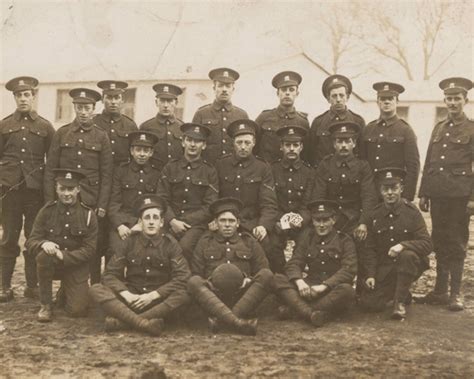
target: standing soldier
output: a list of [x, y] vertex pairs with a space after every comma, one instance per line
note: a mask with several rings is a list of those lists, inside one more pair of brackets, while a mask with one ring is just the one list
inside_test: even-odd
[[[94, 210], [99, 218], [99, 235], [105, 233], [103, 220], [106, 215], [112, 183], [113, 159], [110, 141], [107, 133], [96, 125], [93, 120], [93, 114], [96, 102], [100, 100], [101, 96], [97, 91], [84, 88], [77, 88], [68, 92], [73, 99], [76, 116], [73, 122], [58, 129], [54, 135], [48, 155], [45, 176], [45, 196], [48, 201], [54, 200], [54, 179], [53, 168], [78, 169], [86, 176], [81, 182], [81, 199], [86, 205]], [[91, 261], [91, 283], [96, 283], [100, 281], [100, 252], [96, 252]]]
[[354, 122], [359, 125], [361, 131], [365, 126], [365, 122], [362, 117], [347, 108], [347, 103], [352, 92], [352, 83], [348, 78], [342, 75], [331, 75], [323, 82], [322, 89], [322, 93], [330, 105], [330, 109], [314, 119], [311, 125], [310, 134], [310, 142], [306, 147], [303, 153], [303, 159], [307, 160], [311, 165], [316, 166], [320, 163], [325, 156], [334, 152], [333, 142], [329, 132], [329, 126], [335, 122], [340, 121]]
[[307, 128], [295, 125], [283, 127], [275, 131], [280, 140], [280, 148], [284, 156], [271, 166], [275, 184], [275, 188], [278, 205], [278, 220], [269, 234], [271, 244], [271, 248], [275, 257], [273, 270], [276, 272], [283, 272], [285, 261], [284, 251], [286, 247], [288, 239], [297, 241], [301, 231], [311, 222], [311, 215], [307, 207], [311, 197], [314, 179], [314, 170], [307, 164], [301, 160], [300, 155], [303, 148], [303, 142], [304, 138], [307, 134]]
[[420, 166], [416, 135], [410, 125], [397, 116], [398, 95], [404, 92], [404, 87], [396, 83], [384, 82], [378, 82], [372, 86], [377, 92], [377, 101], [380, 111], [380, 119], [370, 122], [362, 132], [361, 158], [366, 159], [369, 163], [374, 172], [386, 167], [397, 167], [406, 170], [407, 174], [404, 183], [404, 190], [403, 197], [412, 202], [415, 195]]
[[178, 102], [178, 96], [182, 94], [182, 89], [177, 86], [165, 83], [158, 83], [153, 86], [153, 89], [156, 93], [156, 97], [155, 102], [158, 108], [158, 112], [156, 116], [140, 125], [140, 130], [150, 131], [156, 134], [158, 138], [157, 144], [154, 149], [154, 153], [152, 158], [156, 164], [162, 167], [171, 160], [181, 158], [183, 154], [182, 141], [182, 133], [180, 127], [184, 122], [175, 116], [175, 112]]
[[258, 126], [253, 120], [243, 119], [234, 121], [227, 129], [228, 134], [232, 138], [234, 146], [234, 152], [217, 161], [216, 166], [219, 178], [220, 197], [233, 197], [239, 199], [243, 204], [243, 208], [240, 214], [240, 227], [254, 236], [262, 245], [270, 262], [271, 267], [277, 267], [278, 256], [274, 257], [267, 234], [275, 225], [278, 215], [278, 209], [273, 177], [271, 167], [262, 159], [252, 153], [256, 140], [256, 131]]
[[[448, 304], [448, 308], [453, 311], [459, 311], [465, 309], [460, 295], [463, 269], [468, 243], [470, 214], [474, 213], [474, 193], [472, 165], [474, 161], [473, 153], [474, 149], [474, 122], [467, 118], [463, 110], [468, 101], [467, 94], [473, 85], [471, 80], [463, 78], [449, 78], [440, 82], [439, 86], [444, 92], [444, 101], [447, 107], [448, 118], [436, 124], [432, 133], [426, 157], [419, 194], [420, 198], [420, 209], [425, 212], [431, 211], [432, 227], [432, 236], [436, 258], [436, 283], [433, 291], [427, 294], [421, 301], [431, 304]], [[450, 295], [448, 298], [448, 282], [450, 276]]]
[[90, 288], [90, 292], [92, 299], [99, 304], [106, 314], [105, 329], [109, 332], [131, 328], [156, 336], [161, 334], [164, 324], [163, 319], [188, 302], [189, 298], [186, 292], [186, 283], [190, 276], [189, 268], [181, 253], [181, 248], [175, 239], [170, 235], [163, 232], [163, 216], [166, 210], [166, 203], [155, 195], [145, 195], [137, 202], [136, 207], [141, 226], [141, 232], [132, 234], [116, 252], [107, 266], [103, 276], [103, 284], [96, 284]]
[[330, 126], [329, 131], [333, 139], [335, 153], [325, 157], [317, 168], [313, 194], [313, 199], [318, 200], [328, 199], [336, 202], [339, 208], [335, 228], [348, 234], [355, 238], [358, 256], [357, 292], [362, 291], [365, 274], [362, 257], [363, 249], [363, 243], [367, 235], [367, 219], [370, 213], [377, 203], [378, 199], [370, 166], [367, 162], [354, 156], [354, 152], [360, 125], [349, 121], [338, 121]]
[[211, 216], [209, 212], [209, 205], [218, 198], [218, 178], [215, 168], [202, 159], [202, 152], [206, 147], [206, 141], [210, 133], [209, 127], [192, 123], [186, 123], [181, 126], [183, 137], [182, 145], [184, 149], [184, 155], [179, 159], [171, 160], [163, 169], [156, 193], [167, 202], [168, 209], [165, 215], [165, 225], [169, 226], [173, 235], [178, 239], [185, 257], [189, 262], [196, 243], [207, 228], [208, 224], [211, 220]]
[[387, 303], [393, 300], [393, 310], [390, 318], [399, 320], [406, 318], [406, 310], [405, 305], [411, 302], [410, 286], [430, 266], [428, 257], [432, 249], [432, 244], [423, 218], [417, 207], [402, 197], [403, 187], [402, 181], [406, 174], [404, 170], [397, 168], [386, 168], [378, 170], [376, 179], [380, 186], [380, 192], [383, 198], [383, 202], [377, 205], [369, 219], [369, 231], [364, 256], [367, 272], [366, 287], [361, 296], [360, 303], [365, 310], [378, 312], [383, 311]]
[[230, 198], [222, 198], [211, 204], [211, 211], [216, 220], [217, 230], [206, 234], [201, 238], [194, 252], [191, 262], [191, 269], [194, 276], [188, 281], [188, 291], [206, 311], [212, 316], [209, 320], [210, 331], [214, 333], [218, 332], [221, 323], [232, 327], [242, 334], [255, 335], [257, 331], [257, 319], [247, 319], [251, 314], [255, 314], [256, 309], [270, 291], [273, 283], [273, 275], [269, 268], [265, 254], [258, 242], [248, 232], [238, 233], [242, 204], [238, 199]]
[[54, 279], [60, 279], [65, 298], [65, 310], [73, 317], [80, 317], [85, 316], [88, 304], [88, 292], [89, 260], [95, 253], [98, 229], [96, 216], [92, 210], [79, 201], [80, 186], [79, 182], [85, 178], [79, 171], [64, 169], [54, 169], [55, 181], [55, 188], [58, 200], [49, 202], [41, 209], [35, 221], [32, 233], [26, 244], [30, 254], [36, 257], [38, 273], [41, 308], [38, 314], [38, 322], [48, 322], [52, 320], [52, 283]]
[[202, 107], [197, 110], [193, 118], [193, 123], [209, 126], [211, 134], [208, 140], [208, 146], [203, 156], [210, 164], [215, 164], [218, 158], [224, 155], [232, 152], [232, 141], [227, 132], [228, 125], [234, 121], [240, 119], [248, 119], [247, 113], [242, 109], [233, 105], [231, 101], [232, 95], [235, 89], [235, 82], [240, 76], [238, 72], [228, 68], [218, 68], [210, 71], [209, 76], [213, 83], [213, 87], [215, 95], [215, 99], [213, 103]]
[[[357, 259], [354, 243], [350, 237], [345, 234], [335, 230], [337, 204], [331, 201], [318, 200], [312, 202], [308, 205], [311, 211], [313, 227], [305, 230], [297, 247], [292, 257], [285, 266], [285, 274], [275, 274], [275, 285], [278, 296], [288, 305], [279, 307], [280, 318], [287, 318], [293, 312], [311, 323], [316, 327], [322, 326], [337, 314], [345, 311], [354, 299], [354, 292], [352, 284], [357, 268]], [[303, 277], [306, 265], [308, 267], [307, 276]]]
[[106, 259], [107, 263], [111, 257], [131, 234], [135, 230], [139, 229], [139, 220], [134, 209], [140, 196], [156, 192], [157, 186], [161, 171], [161, 168], [157, 167], [150, 160], [153, 154], [153, 148], [157, 142], [157, 138], [154, 133], [145, 131], [134, 131], [129, 134], [131, 160], [122, 164], [114, 170], [114, 176], [111, 196], [108, 211], [111, 228], [110, 233], [110, 246]]
[[128, 137], [129, 133], [138, 130], [137, 125], [132, 119], [121, 113], [124, 103], [123, 96], [128, 85], [126, 82], [109, 80], [97, 82], [97, 86], [102, 89], [102, 101], [104, 105], [104, 109], [102, 113], [95, 116], [93, 122], [100, 128], [107, 132], [111, 143], [112, 154], [114, 159], [114, 166], [116, 167], [124, 162], [128, 162], [130, 158], [129, 151], [129, 144]]
[[255, 148], [255, 154], [261, 157], [271, 164], [281, 158], [282, 154], [280, 146], [280, 139], [276, 133], [279, 128], [289, 125], [297, 125], [309, 130], [309, 124], [306, 113], [296, 111], [294, 104], [299, 94], [299, 86], [303, 78], [298, 73], [291, 71], [283, 71], [273, 77], [272, 84], [277, 90], [277, 95], [279, 99], [279, 103], [278, 107], [270, 110], [265, 110], [257, 117], [256, 122], [259, 127], [257, 139], [257, 144]]
[[[0, 244], [0, 302], [9, 302], [13, 297], [13, 292], [11, 288], [11, 281], [17, 257], [20, 251], [18, 243], [21, 230], [24, 225], [25, 238], [29, 237], [36, 215], [43, 204], [43, 193], [42, 189], [45, 160], [54, 132], [52, 125], [33, 110], [38, 80], [31, 77], [18, 77], [6, 82], [6, 89], [12, 91], [17, 107], [15, 112], [0, 122], [0, 201], [3, 205], [2, 212], [3, 235]], [[36, 297], [38, 292], [35, 260], [24, 251], [26, 287], [24, 291], [24, 297]]]

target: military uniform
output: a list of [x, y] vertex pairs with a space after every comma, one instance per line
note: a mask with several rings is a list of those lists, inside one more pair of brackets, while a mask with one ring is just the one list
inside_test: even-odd
[[[98, 229], [97, 221], [94, 211], [77, 200], [74, 205], [68, 205], [57, 200], [49, 202], [40, 210], [34, 224], [32, 232], [26, 243], [29, 253], [36, 257], [41, 306], [51, 307], [52, 301], [52, 281], [60, 279], [64, 291], [65, 301], [65, 309], [72, 317], [84, 316], [87, 310], [88, 302], [88, 291], [89, 261], [95, 253]], [[63, 259], [47, 254], [43, 248], [44, 242], [52, 242], [58, 245], [59, 249], [62, 253]], [[80, 179], [75, 180], [75, 176], [80, 174], [72, 171], [72, 179], [69, 170], [55, 170], [61, 175], [65, 174], [62, 184], [67, 185], [74, 180], [72, 185], [77, 186]]]
[[[369, 228], [364, 257], [368, 278], [375, 278], [375, 289], [366, 288], [361, 297], [360, 302], [363, 308], [373, 311], [383, 311], [387, 302], [394, 300], [394, 318], [404, 318], [405, 310], [399, 310], [400, 304], [409, 303], [410, 299], [409, 287], [429, 266], [428, 256], [432, 250], [432, 244], [423, 217], [415, 205], [402, 198], [399, 203], [389, 207], [384, 202], [376, 206], [370, 216], [368, 224]], [[390, 177], [396, 179], [396, 170], [386, 169], [379, 172], [379, 181], [385, 183]], [[403, 249], [396, 259], [388, 255], [389, 250], [397, 244], [403, 245]]]
[[[45, 161], [45, 157], [49, 148], [54, 133], [54, 129], [50, 122], [40, 116], [34, 110], [24, 114], [17, 110], [0, 122], [0, 201], [2, 205], [2, 215], [3, 233], [0, 245], [0, 270], [2, 294], [6, 294], [9, 299], [14, 294], [10, 290], [16, 259], [20, 251], [18, 243], [24, 217], [24, 232], [26, 239], [30, 235], [34, 220], [43, 203], [42, 187]], [[14, 78], [6, 84], [7, 88], [14, 92], [34, 89], [38, 83], [36, 79], [28, 77]], [[34, 258], [30, 257], [24, 251], [25, 263], [25, 273], [27, 288], [37, 288], [36, 268]], [[2, 301], [9, 300], [2, 295]]]
[[[354, 243], [350, 237], [345, 234], [334, 229], [324, 236], [319, 236], [313, 227], [309, 227], [303, 233], [292, 257], [285, 266], [285, 274], [275, 274], [275, 284], [277, 293], [286, 304], [300, 316], [310, 321], [316, 326], [320, 326], [334, 314], [343, 311], [348, 307], [355, 297], [352, 285], [357, 269], [357, 257]], [[300, 297], [294, 281], [302, 279], [310, 286], [325, 284], [328, 289], [317, 296], [306, 299]], [[317, 212], [319, 216], [329, 216], [334, 214], [336, 205], [326, 201], [316, 201], [309, 204], [310, 209], [316, 208], [313, 213]], [[305, 267], [308, 267], [307, 276], [304, 278]]]
[[[225, 323], [232, 324], [238, 323], [235, 318], [239, 319], [248, 317], [261, 302], [271, 289], [273, 275], [269, 269], [268, 261], [262, 248], [255, 238], [246, 232], [236, 233], [230, 237], [225, 237], [218, 231], [207, 233], [199, 240], [190, 263], [193, 276], [188, 283], [188, 291], [209, 313]], [[235, 199], [223, 198], [212, 204], [212, 214], [217, 217], [222, 213], [228, 211], [238, 215], [243, 203]], [[230, 286], [229, 281], [233, 275], [237, 275], [238, 280]], [[251, 279], [243, 289], [242, 285], [244, 277]]]
[[[456, 120], [448, 118], [436, 124], [431, 136], [423, 170], [423, 174], [418, 196], [428, 198], [431, 204], [432, 236], [437, 264], [437, 275], [434, 295], [448, 295], [448, 278], [451, 273], [451, 293], [453, 300], [460, 295], [463, 267], [468, 245], [470, 217], [466, 210], [468, 202], [474, 198], [473, 193], [474, 185], [472, 168], [474, 149], [474, 122], [464, 114]], [[464, 79], [465, 82], [458, 83], [458, 78], [449, 78], [440, 83], [446, 94], [466, 92], [473, 86], [469, 79]]]
[[[146, 320], [162, 319], [189, 301], [185, 286], [190, 274], [188, 264], [182, 255], [182, 251], [177, 241], [169, 234], [161, 232], [155, 236], [148, 236], [143, 233], [132, 234], [116, 252], [107, 266], [103, 276], [102, 284], [97, 284], [91, 287], [90, 293], [93, 300], [101, 305], [106, 314], [116, 317], [120, 320], [145, 331], [153, 330]], [[135, 311], [121, 301], [120, 293], [127, 290], [133, 294], [145, 294], [155, 291], [159, 293], [159, 299], [153, 301], [137, 315]], [[156, 205], [156, 197], [151, 196], [147, 201], [146, 195], [143, 199], [143, 205], [139, 207], [139, 211], [143, 211]], [[152, 334], [159, 334], [161, 327], [157, 327]], [[158, 206], [163, 210], [163, 205]]]

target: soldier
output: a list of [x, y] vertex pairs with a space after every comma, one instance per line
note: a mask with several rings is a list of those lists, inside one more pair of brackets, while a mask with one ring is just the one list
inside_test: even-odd
[[[312, 323], [316, 327], [322, 326], [337, 314], [342, 313], [354, 299], [354, 292], [352, 284], [357, 268], [357, 257], [354, 243], [350, 237], [343, 233], [335, 230], [337, 203], [330, 201], [319, 200], [311, 202], [308, 206], [312, 214], [313, 227], [308, 228], [304, 231], [292, 257], [285, 266], [285, 274], [275, 274], [275, 285], [278, 296], [288, 305], [279, 307], [279, 314], [282, 319], [290, 316], [292, 312]], [[304, 279], [303, 273], [307, 265], [309, 269]]]
[[[473, 87], [471, 80], [463, 78], [449, 78], [440, 82], [439, 86], [444, 92], [444, 101], [447, 107], [448, 115], [446, 119], [436, 124], [432, 133], [426, 157], [419, 194], [420, 198], [420, 209], [425, 212], [431, 211], [432, 227], [432, 236], [436, 258], [436, 267], [437, 275], [434, 290], [427, 294], [421, 301], [430, 304], [448, 304], [448, 309], [455, 311], [463, 310], [464, 306], [460, 295], [463, 269], [469, 237], [469, 226], [470, 216], [474, 211], [474, 199], [472, 171], [474, 144], [474, 122], [467, 118], [463, 110], [468, 101], [467, 93]], [[448, 282], [450, 276], [450, 295], [448, 298]]]
[[252, 150], [255, 145], [257, 125], [253, 120], [242, 119], [235, 121], [227, 127], [227, 132], [234, 142], [234, 153], [225, 156], [216, 162], [216, 167], [219, 177], [220, 197], [236, 197], [244, 204], [240, 217], [240, 227], [254, 236], [262, 245], [273, 269], [277, 267], [279, 257], [273, 254], [267, 234], [274, 226], [277, 221], [278, 213], [277, 203], [272, 172], [270, 166], [262, 159], [253, 155]]
[[271, 164], [281, 158], [282, 154], [280, 146], [280, 139], [276, 133], [279, 128], [288, 125], [297, 125], [309, 130], [309, 124], [306, 113], [296, 111], [294, 104], [299, 94], [299, 86], [303, 78], [298, 73], [291, 71], [283, 71], [273, 77], [272, 84], [277, 90], [277, 95], [279, 99], [279, 104], [277, 108], [263, 111], [255, 120], [259, 127], [257, 139], [257, 144], [255, 148], [255, 154], [261, 157]]
[[[54, 199], [54, 175], [52, 169], [57, 168], [79, 169], [85, 176], [81, 183], [81, 200], [88, 206], [94, 210], [99, 218], [99, 235], [106, 233], [103, 220], [106, 215], [112, 183], [113, 162], [111, 144], [107, 133], [96, 125], [93, 120], [93, 115], [95, 104], [102, 97], [98, 92], [85, 88], [77, 88], [68, 92], [73, 99], [76, 116], [73, 122], [58, 129], [54, 135], [48, 155], [45, 176], [45, 198], [50, 201]], [[91, 283], [100, 282], [100, 263], [102, 251], [98, 251], [93, 257], [91, 263]]]
[[[3, 235], [0, 244], [0, 302], [7, 302], [13, 299], [14, 292], [11, 288], [11, 281], [17, 257], [21, 251], [18, 243], [21, 230], [24, 226], [25, 238], [29, 237], [35, 217], [43, 204], [43, 195], [42, 188], [45, 157], [50, 145], [54, 132], [51, 123], [37, 114], [33, 107], [36, 96], [37, 79], [30, 77], [18, 77], [6, 82], [6, 89], [12, 91], [17, 107], [14, 113], [0, 121], [0, 201], [3, 205], [2, 212]], [[35, 260], [24, 250], [26, 287], [24, 291], [24, 297], [37, 297], [38, 292]]]
[[95, 116], [93, 122], [100, 128], [104, 130], [108, 134], [111, 144], [112, 153], [115, 167], [119, 166], [122, 162], [128, 162], [130, 158], [129, 151], [129, 144], [128, 137], [129, 133], [138, 130], [136, 123], [132, 119], [121, 113], [124, 103], [123, 96], [128, 85], [126, 82], [110, 80], [97, 82], [97, 86], [102, 89], [102, 101], [104, 105], [104, 109], [102, 113]]
[[186, 292], [186, 283], [190, 276], [189, 268], [181, 253], [181, 248], [175, 239], [169, 234], [163, 232], [163, 216], [166, 210], [166, 203], [155, 195], [146, 195], [141, 197], [136, 208], [142, 229], [140, 233], [132, 234], [116, 252], [107, 266], [103, 276], [103, 284], [96, 284], [90, 288], [90, 294], [93, 300], [99, 304], [106, 314], [105, 328], [108, 332], [124, 329], [128, 327], [156, 336], [162, 333], [164, 323], [163, 319], [188, 302], [189, 298]]
[[172, 233], [179, 241], [184, 256], [189, 261], [196, 243], [207, 228], [207, 224], [212, 220], [209, 211], [209, 205], [218, 198], [218, 180], [216, 169], [201, 158], [202, 152], [206, 147], [206, 141], [210, 133], [209, 127], [192, 123], [186, 123], [180, 126], [184, 137], [182, 143], [185, 154], [179, 159], [171, 160], [163, 169], [156, 193], [167, 202], [168, 210], [164, 217], [165, 225], [169, 225]]
[[283, 272], [285, 261], [284, 251], [288, 240], [297, 241], [301, 231], [311, 222], [311, 215], [307, 207], [311, 197], [314, 179], [314, 170], [307, 164], [301, 160], [300, 155], [303, 148], [303, 142], [304, 138], [307, 134], [307, 128], [300, 126], [294, 125], [282, 127], [275, 132], [280, 139], [280, 149], [283, 153], [283, 157], [271, 166], [275, 184], [275, 188], [278, 205], [278, 220], [269, 235], [272, 250], [275, 256], [274, 260], [275, 264], [273, 268], [275, 272]]
[[155, 102], [158, 108], [158, 112], [156, 116], [140, 125], [140, 130], [151, 131], [157, 135], [158, 141], [154, 149], [154, 153], [152, 158], [155, 162], [154, 163], [162, 167], [171, 160], [181, 158], [183, 154], [182, 141], [182, 133], [180, 127], [184, 122], [177, 118], [175, 113], [178, 102], [178, 98], [182, 93], [182, 89], [175, 85], [164, 83], [158, 83], [153, 86], [153, 89], [156, 93], [156, 97]]
[[342, 75], [331, 75], [323, 82], [322, 89], [322, 93], [330, 105], [330, 109], [317, 117], [312, 121], [309, 137], [310, 141], [303, 152], [303, 159], [307, 160], [311, 165], [316, 166], [321, 162], [324, 157], [334, 152], [334, 147], [332, 139], [329, 132], [329, 126], [335, 122], [340, 121], [344, 121], [357, 123], [361, 131], [365, 126], [365, 122], [363, 118], [346, 107], [352, 91], [352, 83], [348, 78]]
[[403, 197], [410, 201], [413, 201], [416, 189], [420, 166], [416, 135], [408, 123], [401, 119], [397, 115], [397, 107], [399, 94], [404, 93], [404, 87], [396, 83], [384, 82], [378, 82], [372, 86], [377, 92], [377, 101], [380, 111], [380, 119], [370, 122], [362, 132], [362, 145], [360, 151], [361, 158], [367, 160], [374, 171], [387, 167], [398, 167], [407, 171], [407, 175], [405, 180]]
[[380, 189], [383, 199], [383, 203], [378, 204], [369, 218], [369, 231], [364, 256], [367, 272], [366, 287], [361, 296], [360, 303], [365, 310], [378, 312], [383, 311], [387, 303], [393, 300], [392, 319], [400, 320], [406, 318], [406, 310], [405, 305], [411, 302], [410, 286], [430, 266], [428, 257], [432, 249], [432, 244], [423, 218], [417, 207], [402, 197], [403, 187], [402, 181], [406, 174], [405, 170], [397, 168], [387, 168], [378, 170], [376, 179], [380, 184]]
[[223, 198], [214, 202], [211, 206], [211, 211], [216, 220], [217, 230], [206, 234], [201, 238], [194, 252], [191, 262], [191, 268], [193, 275], [188, 283], [188, 291], [211, 317], [209, 321], [210, 332], [215, 333], [219, 331], [221, 324], [232, 327], [239, 333], [247, 335], [256, 335], [257, 329], [257, 319], [245, 319], [254, 314], [257, 307], [270, 291], [273, 281], [273, 275], [269, 268], [265, 254], [258, 242], [247, 232], [238, 233], [241, 212], [243, 205], [237, 198]]
[[219, 157], [232, 152], [232, 141], [227, 132], [227, 128], [230, 123], [239, 119], [248, 119], [247, 113], [242, 109], [233, 105], [231, 101], [232, 95], [235, 89], [235, 82], [240, 76], [238, 72], [228, 68], [218, 68], [210, 71], [209, 76], [213, 83], [213, 88], [215, 95], [215, 99], [213, 103], [204, 106], [198, 109], [193, 118], [192, 122], [208, 126], [211, 130], [211, 134], [208, 140], [208, 146], [203, 156], [210, 164], [215, 164]]
[[65, 310], [71, 317], [82, 317], [86, 315], [88, 303], [88, 290], [89, 260], [95, 253], [98, 229], [97, 220], [94, 212], [89, 208], [79, 201], [80, 182], [85, 176], [78, 171], [65, 169], [54, 169], [57, 196], [58, 200], [48, 202], [39, 212], [34, 224], [30, 238], [26, 242], [26, 246], [30, 254], [36, 257], [41, 307], [37, 317], [39, 322], [48, 322], [52, 320], [52, 281], [60, 278], [65, 300]]
[[157, 142], [157, 137], [154, 133], [145, 131], [134, 131], [129, 134], [131, 161], [123, 163], [114, 170], [114, 177], [108, 212], [111, 226], [110, 237], [110, 246], [106, 259], [107, 263], [111, 257], [131, 234], [135, 230], [139, 229], [139, 220], [134, 209], [137, 201], [140, 196], [145, 194], [156, 193], [157, 185], [162, 170], [149, 160], [153, 154], [153, 148]]
[[349, 121], [337, 121], [330, 126], [329, 131], [333, 139], [335, 153], [327, 156], [322, 160], [316, 171], [316, 177], [314, 185], [313, 199], [318, 200], [328, 199], [337, 202], [339, 208], [335, 228], [354, 237], [356, 242], [358, 257], [357, 292], [359, 293], [363, 286], [363, 281], [365, 277], [365, 272], [361, 255], [363, 251], [363, 245], [367, 235], [367, 219], [370, 213], [377, 203], [378, 199], [371, 169], [367, 162], [354, 156], [354, 152], [360, 125]]

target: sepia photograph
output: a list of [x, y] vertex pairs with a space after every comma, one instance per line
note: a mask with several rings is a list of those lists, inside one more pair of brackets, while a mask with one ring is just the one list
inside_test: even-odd
[[474, 209], [474, 28], [474, 1], [465, 0], [0, 0], [0, 378], [144, 378], [474, 378], [474, 224], [470, 224]]

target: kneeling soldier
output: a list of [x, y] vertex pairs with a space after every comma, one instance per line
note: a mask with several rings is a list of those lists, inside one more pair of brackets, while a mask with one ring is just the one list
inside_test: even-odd
[[206, 233], [200, 240], [194, 252], [191, 262], [191, 268], [194, 275], [188, 282], [188, 290], [191, 295], [213, 318], [209, 319], [211, 332], [218, 332], [218, 323], [222, 323], [232, 327], [239, 333], [249, 335], [256, 335], [257, 329], [257, 319], [244, 319], [252, 314], [269, 292], [273, 282], [273, 276], [264, 252], [256, 239], [246, 232], [237, 233], [240, 222], [239, 214], [243, 206], [239, 200], [234, 198], [224, 198], [216, 201], [212, 204], [210, 209], [216, 220], [218, 231]]
[[187, 303], [189, 298], [186, 292], [186, 282], [190, 275], [189, 269], [178, 242], [170, 235], [162, 232], [163, 222], [163, 215], [166, 211], [166, 203], [156, 195], [144, 195], [138, 202], [137, 210], [142, 228], [142, 232], [133, 234], [126, 239], [124, 245], [115, 253], [107, 266], [103, 276], [103, 284], [97, 284], [91, 287], [90, 292], [92, 299], [100, 304], [106, 314], [111, 317], [106, 318], [105, 327], [106, 331], [113, 331], [129, 327], [157, 336], [161, 334], [164, 325], [163, 319], [179, 307]]
[[41, 307], [37, 317], [39, 322], [49, 322], [52, 318], [52, 281], [60, 278], [65, 298], [65, 309], [71, 316], [76, 317], [84, 316], [87, 310], [88, 302], [88, 291], [89, 261], [95, 253], [98, 229], [97, 220], [94, 212], [78, 200], [80, 189], [79, 181], [83, 179], [84, 175], [77, 171], [65, 169], [54, 169], [57, 196], [58, 200], [47, 203], [39, 212], [34, 224], [32, 233], [26, 243], [29, 253], [36, 256], [37, 269]]
[[[357, 259], [355, 246], [353, 240], [345, 234], [335, 230], [337, 204], [333, 201], [321, 200], [311, 202], [308, 206], [312, 214], [313, 228], [306, 229], [301, 238], [292, 257], [285, 266], [285, 275], [275, 274], [275, 284], [279, 297], [291, 308], [279, 307], [280, 316], [285, 316], [292, 310], [302, 317], [309, 321], [316, 327], [320, 327], [336, 314], [346, 309], [352, 302], [355, 296], [352, 285], [357, 269]], [[303, 277], [306, 265], [309, 269], [306, 278]]]
[[368, 275], [366, 282], [367, 287], [362, 294], [360, 302], [363, 308], [370, 311], [383, 311], [387, 303], [393, 299], [393, 306], [392, 319], [404, 319], [406, 315], [405, 305], [411, 301], [410, 286], [429, 266], [428, 256], [432, 250], [432, 244], [423, 217], [415, 205], [402, 198], [403, 186], [402, 181], [406, 174], [404, 170], [396, 168], [387, 168], [378, 171], [376, 180], [380, 185], [380, 191], [383, 198], [383, 203], [377, 205], [368, 220], [369, 227], [365, 255], [365, 265]]

